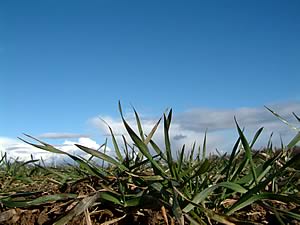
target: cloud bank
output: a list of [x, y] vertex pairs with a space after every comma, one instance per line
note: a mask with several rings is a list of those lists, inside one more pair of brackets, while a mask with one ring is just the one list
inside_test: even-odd
[[[263, 107], [253, 108], [246, 108], [229, 109], [223, 110], [198, 108], [192, 109], [180, 114], [176, 118], [176, 122], [180, 124], [185, 129], [192, 130], [200, 132], [207, 128], [211, 131], [217, 131], [225, 129], [230, 129], [235, 127], [234, 120], [234, 115], [241, 125], [250, 128], [252, 128], [263, 126], [268, 129], [276, 128], [280, 130], [286, 130], [280, 121], [271, 113], [267, 109]], [[300, 113], [300, 102], [294, 102], [292, 103], [287, 103], [267, 106], [289, 121], [295, 123], [296, 121], [291, 112]]]
[[[254, 134], [259, 128], [264, 127], [264, 131], [254, 147], [258, 149], [266, 146], [271, 133], [274, 132], [273, 144], [280, 147], [280, 137], [286, 145], [296, 133], [296, 132], [283, 123], [275, 116], [264, 107], [244, 107], [233, 109], [218, 109], [198, 108], [190, 109], [184, 112], [174, 115], [173, 121], [171, 125], [170, 134], [172, 142], [173, 150], [176, 151], [181, 148], [183, 144], [190, 146], [196, 141], [201, 146], [207, 129], [207, 148], [210, 152], [214, 152], [216, 148], [220, 151], [230, 151], [235, 141], [238, 137], [234, 120], [235, 116], [241, 128], [245, 127], [245, 133], [250, 141]], [[127, 136], [122, 121], [118, 118], [114, 118], [102, 115], [90, 119], [90, 123], [100, 131], [104, 136], [109, 136], [109, 131], [107, 127], [99, 118], [103, 118], [112, 128], [118, 136], [123, 135]], [[294, 126], [299, 127], [295, 118], [292, 114], [293, 111], [300, 116], [300, 102], [291, 102], [289, 103], [274, 104], [267, 106], [287, 120]], [[142, 122], [145, 133], [149, 133], [154, 125], [158, 121], [151, 118], [143, 118]], [[154, 140], [162, 147], [164, 142], [163, 135], [163, 126], [162, 123], [154, 136]], [[126, 120], [133, 128], [137, 126], [133, 115], [127, 116]]]

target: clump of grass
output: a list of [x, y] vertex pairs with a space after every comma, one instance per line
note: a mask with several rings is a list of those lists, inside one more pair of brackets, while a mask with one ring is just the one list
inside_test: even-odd
[[[197, 151], [195, 145], [188, 151], [184, 145], [175, 158], [172, 152], [169, 133], [172, 119], [172, 110], [167, 111], [157, 122], [149, 133], [145, 134], [138, 114], [134, 109], [138, 133], [128, 124], [122, 113], [121, 105], [119, 104], [121, 118], [131, 140], [127, 140], [124, 135], [122, 147], [117, 142], [113, 131], [109, 126], [116, 157], [113, 157], [98, 149], [93, 149], [80, 145], [75, 145], [81, 150], [91, 155], [90, 159], [85, 159], [60, 150], [29, 135], [27, 137], [37, 141], [37, 144], [21, 139], [28, 144], [47, 151], [68, 156], [78, 163], [78, 167], [68, 167], [67, 171], [36, 165], [49, 174], [55, 175], [53, 179], [59, 186], [61, 192], [77, 192], [74, 188], [79, 183], [85, 181], [86, 186], [89, 190], [86, 196], [78, 196], [71, 193], [65, 194], [57, 194], [18, 201], [15, 196], [11, 195], [0, 198], [0, 202], [6, 207], [22, 207], [39, 205], [71, 198], [75, 205], [55, 221], [56, 225], [66, 224], [77, 216], [84, 214], [88, 225], [92, 223], [90, 210], [100, 213], [99, 225], [103, 217], [107, 224], [115, 224], [135, 220], [140, 223], [191, 224], [256, 224], [276, 222], [282, 224], [300, 221], [299, 172], [300, 154], [293, 154], [293, 149], [300, 139], [300, 132], [287, 144], [278, 151], [273, 151], [271, 144], [263, 151], [257, 152], [253, 151], [253, 146], [263, 131], [263, 127], [257, 131], [251, 141], [246, 138], [236, 119], [235, 121], [239, 137], [233, 147], [230, 155], [225, 154], [217, 157], [206, 157], [206, 134], [204, 139], [202, 148]], [[164, 146], [158, 146], [153, 137], [161, 121], [163, 121], [164, 135]], [[93, 158], [101, 159], [111, 166], [105, 167], [93, 162]], [[258, 218], [250, 215], [260, 213]], [[154, 218], [153, 214], [162, 216]], [[282, 118], [272, 111], [277, 117]]]

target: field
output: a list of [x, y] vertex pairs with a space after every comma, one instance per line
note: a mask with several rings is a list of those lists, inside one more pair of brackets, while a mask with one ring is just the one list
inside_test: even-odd
[[[111, 128], [112, 144], [114, 148], [116, 157], [111, 157], [104, 151], [92, 149], [79, 145], [77, 147], [91, 156], [88, 160], [62, 151], [49, 144], [28, 135], [23, 141], [38, 148], [55, 153], [66, 155], [73, 160], [74, 164], [52, 167], [44, 164], [42, 160], [31, 160], [26, 162], [12, 161], [4, 154], [0, 160], [0, 224], [50, 224], [60, 225], [65, 224], [100, 224], [104, 225], [115, 224], [225, 224], [231, 225], [238, 224], [300, 224], [300, 150], [296, 145], [300, 139], [300, 132], [286, 145], [282, 145], [280, 149], [275, 149], [270, 141], [266, 147], [258, 152], [252, 149], [255, 143], [259, 138], [263, 128], [259, 129], [251, 138], [246, 137], [236, 120], [236, 126], [239, 136], [230, 153], [213, 155], [206, 155], [206, 136], [201, 146], [193, 146], [190, 150], [184, 146], [174, 154], [171, 148], [169, 133], [172, 116], [172, 109], [167, 113], [156, 123], [151, 132], [145, 135], [138, 115], [135, 110], [137, 126], [137, 132], [128, 124], [124, 118], [120, 107], [121, 116], [130, 140], [123, 137], [123, 143], [118, 143]], [[164, 146], [158, 146], [152, 139], [160, 123], [163, 123], [164, 133]], [[271, 111], [276, 116], [285, 122], [279, 115]], [[300, 122], [299, 117], [294, 113], [295, 118]], [[101, 147], [105, 149], [106, 143]], [[104, 161], [99, 164], [99, 159]]]

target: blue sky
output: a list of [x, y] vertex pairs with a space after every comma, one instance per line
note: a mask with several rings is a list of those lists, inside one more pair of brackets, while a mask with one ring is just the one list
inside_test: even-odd
[[[109, 1], [105, 0], [91, 1], [10, 1], [0, 2], [0, 137], [13, 140], [23, 132], [47, 138], [47, 133], [61, 134], [61, 141], [68, 141], [66, 133], [89, 138], [98, 142], [102, 142], [100, 126], [93, 121], [99, 115], [108, 119], [113, 125], [118, 123], [117, 101], [121, 100], [125, 109], [130, 109], [130, 104], [134, 105], [147, 121], [158, 118], [167, 107], [172, 107], [178, 121], [183, 121], [192, 127], [182, 124], [178, 126], [188, 133], [196, 129], [191, 126], [215, 113], [220, 118], [225, 115], [233, 121], [233, 115], [246, 111], [245, 118], [251, 114], [259, 127], [255, 115], [248, 112], [264, 112], [263, 105], [270, 105], [288, 117], [291, 113], [288, 109], [299, 113], [300, 99], [299, 89], [300, 73], [300, 1], [155, 1]], [[223, 122], [218, 120], [221, 128], [216, 130], [224, 133]], [[198, 124], [215, 127], [212, 121]], [[199, 134], [203, 129], [211, 127], [199, 128]]]

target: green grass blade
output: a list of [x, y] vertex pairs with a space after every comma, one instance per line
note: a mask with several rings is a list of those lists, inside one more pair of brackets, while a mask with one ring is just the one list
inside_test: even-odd
[[298, 122], [300, 122], [300, 117], [298, 116], [293, 112], [292, 113]]
[[161, 175], [166, 176], [168, 176], [167, 175], [161, 166], [155, 161], [150, 153], [148, 148], [146, 144], [140, 139], [128, 124], [122, 116], [122, 118], [123, 122], [128, 133], [135, 144], [142, 153], [151, 163], [155, 168], [156, 170], [160, 171]]
[[283, 118], [278, 114], [266, 106], [264, 107], [269, 111], [280, 120], [292, 129], [295, 130], [299, 132], [299, 129], [290, 124], [288, 121]]
[[134, 107], [133, 108], [134, 112], [138, 128], [140, 135], [141, 140], [147, 145], [149, 143], [157, 129], [160, 123], [161, 119], [161, 117], [151, 130], [149, 134], [147, 136], [145, 140], [144, 133], [142, 127], [142, 125], [138, 114]]
[[116, 152], [116, 155], [119, 161], [121, 162], [123, 161], [123, 157], [122, 156], [117, 142], [114, 134], [112, 129], [105, 120], [104, 120], [100, 118], [107, 126], [109, 128], [112, 139], [113, 144], [115, 152]]
[[162, 176], [158, 175], [145, 175], [147, 176], [141, 175], [137, 175], [129, 172], [125, 172], [128, 174], [132, 176], [133, 177], [139, 178], [145, 181], [163, 181], [165, 180]]
[[124, 203], [124, 207], [136, 207], [140, 205], [142, 200], [142, 197], [134, 197], [136, 198], [126, 199]]
[[193, 142], [192, 148], [190, 152], [190, 156], [189, 161], [191, 165], [194, 160], [194, 155], [196, 144], [196, 142]]
[[205, 131], [203, 143], [202, 152], [202, 159], [203, 161], [206, 157], [206, 150], [207, 136], [207, 128]]
[[253, 146], [262, 132], [264, 128], [262, 126], [255, 134], [253, 139], [250, 145], [251, 150]]
[[300, 200], [299, 198], [291, 197], [284, 195], [277, 194], [271, 193], [260, 193], [262, 194], [257, 194], [252, 196], [237, 206], [230, 209], [226, 214], [229, 215], [255, 202], [260, 200], [264, 200], [268, 199], [271, 200], [275, 200], [287, 203], [297, 202], [295, 203], [300, 204]]
[[164, 129], [165, 145], [167, 158], [167, 162], [169, 169], [171, 173], [171, 176], [174, 178], [178, 177], [178, 175], [176, 172], [175, 163], [174, 165], [172, 154], [170, 141], [169, 134], [169, 130], [171, 123], [172, 113], [172, 109], [171, 109], [167, 117], [164, 114]]
[[283, 165], [276, 173], [270, 174], [267, 178], [251, 189], [241, 196], [241, 198], [234, 204], [228, 209], [227, 214], [229, 215], [233, 213], [238, 209], [241, 209], [240, 205], [245, 205], [245, 201], [246, 203], [253, 195], [257, 195], [257, 194], [259, 191], [264, 189], [274, 177], [281, 176], [287, 167], [290, 167], [294, 165], [295, 164], [300, 162], [300, 153], [296, 155]]
[[5, 152], [0, 161], [0, 165], [3, 161], [4, 163], [4, 161], [7, 157], [7, 153]]
[[276, 218], [278, 223], [281, 225], [286, 225], [282, 219], [280, 215], [276, 209], [274, 207], [272, 211], [273, 212]]
[[1, 199], [0, 202], [7, 207], [12, 208], [12, 207], [23, 208], [34, 206], [37, 206], [51, 202], [63, 200], [76, 198], [78, 196], [75, 194], [57, 194], [53, 195], [48, 195], [44, 196], [31, 200], [19, 200], [19, 201], [11, 199], [12, 198], [5, 199]]
[[68, 154], [58, 149], [53, 147], [53, 146], [39, 140], [29, 135], [25, 134], [24, 135], [26, 136], [42, 144], [43, 145], [34, 144], [27, 141], [19, 137], [17, 138], [24, 142], [30, 145], [40, 149], [46, 150], [46, 151], [58, 154], [63, 154], [68, 155]]
[[184, 170], [178, 171], [180, 172], [179, 177], [180, 178], [186, 177], [190, 178], [192, 176], [189, 174], [193, 174], [193, 172], [197, 170], [200, 166], [201, 167], [202, 164], [201, 163], [197, 163], [197, 164], [190, 166]]
[[145, 141], [144, 134], [141, 122], [138, 114], [134, 107], [132, 105], [132, 107], [134, 111], [135, 116], [138, 128], [139, 134], [140, 132], [140, 137], [142, 141]]
[[[198, 164], [200, 165], [199, 167], [194, 174], [189, 176], [184, 182], [184, 184], [188, 182], [196, 177], [200, 176], [200, 175], [205, 173], [206, 172], [211, 168], [210, 165], [211, 167], [211, 162], [207, 159], [203, 160], [205, 161], [200, 161], [202, 162]], [[190, 169], [190, 171], [188, 170], [190, 172], [195, 171], [195, 169]], [[180, 174], [180, 177], [182, 177], [182, 174]], [[187, 173], [185, 172], [184, 172], [185, 174]], [[189, 172], [188, 174], [190, 174]]]
[[[246, 193], [247, 191], [246, 189], [239, 185], [235, 183], [227, 182], [221, 182], [205, 189], [199, 193], [193, 198], [192, 202], [196, 204], [198, 204], [205, 200], [214, 190], [220, 187], [223, 187], [234, 191], [240, 193]], [[194, 209], [194, 205], [192, 204], [188, 204], [183, 210], [183, 212], [187, 213]]]
[[235, 144], [232, 150], [228, 163], [227, 167], [225, 168], [226, 172], [226, 180], [229, 181], [229, 177], [230, 173], [233, 173], [234, 169], [233, 167], [232, 169], [233, 162], [235, 158], [237, 150], [239, 146], [240, 140], [240, 139], [239, 137]]
[[110, 193], [106, 192], [100, 192], [100, 197], [99, 195], [100, 199], [101, 199], [111, 202], [118, 205], [123, 205], [120, 199], [119, 200], [120, 196], [116, 197], [116, 196]]
[[103, 178], [105, 181], [106, 179], [105, 173], [92, 165], [88, 163], [76, 156], [72, 155], [68, 153], [58, 149], [54, 147], [53, 146], [39, 140], [29, 135], [25, 134], [25, 136], [26, 136], [33, 139], [42, 144], [43, 145], [34, 144], [27, 141], [21, 138], [19, 138], [19, 139], [28, 144], [37, 148], [42, 149], [46, 151], [58, 154], [63, 154], [69, 156], [69, 157], [80, 165], [80, 167], [86, 169], [90, 173], [94, 175]]
[[250, 163], [251, 169], [252, 175], [253, 173], [253, 178], [256, 184], [257, 184], [257, 177], [255, 169], [255, 167], [252, 157], [252, 151], [247, 140], [244, 135], [238, 124], [236, 120], [236, 118], [235, 117], [235, 121], [238, 131], [239, 135], [241, 139], [241, 141], [245, 151], [245, 154]]
[[[196, 157], [196, 160], [199, 161], [201, 160], [201, 148], [199, 144], [198, 149]], [[202, 155], [203, 155], [203, 154], [202, 153]]]
[[[107, 139], [106, 137], [104, 144], [103, 143], [104, 150], [103, 148], [103, 153], [106, 154], [107, 148]], [[101, 164], [102, 168], [104, 168], [104, 164], [105, 160], [102, 160], [102, 166]], [[101, 146], [98, 150], [99, 152], [101, 150]]]
[[154, 126], [150, 132], [147, 136], [145, 140], [144, 141], [145, 144], [147, 145], [149, 143], [157, 129], [160, 123], [161, 119], [161, 117], [156, 124]]
[[172, 211], [179, 225], [184, 225], [184, 217], [178, 201], [178, 194], [174, 189], [173, 187], [173, 198]]
[[297, 134], [290, 142], [287, 146], [288, 149], [290, 149], [294, 147], [295, 145], [296, 147], [296, 145], [300, 140], [300, 132], [297, 133]]
[[74, 145], [78, 147], [78, 148], [94, 156], [112, 164], [116, 166], [122, 170], [123, 171], [128, 171], [128, 168], [126, 167], [122, 164], [113, 158], [109, 156], [108, 155], [101, 152], [84, 146], [77, 144]]
[[[243, 225], [258, 225], [258, 223], [251, 222], [243, 220], [244, 221], [240, 221], [233, 217], [228, 216], [223, 214], [217, 213], [213, 210], [211, 210], [199, 204], [197, 204], [190, 200], [186, 197], [179, 191], [175, 188], [173, 189], [184, 199], [190, 204], [194, 207], [198, 208], [207, 215], [210, 219], [222, 224], [229, 225], [239, 225], [237, 224]], [[184, 213], [184, 214], [192, 224], [198, 224], [194, 219], [190, 220], [187, 213]], [[190, 214], [192, 215], [196, 215], [195, 212], [191, 211]]]
[[163, 160], [167, 162], [167, 157], [164, 153], [153, 140], [150, 140], [150, 143], [153, 149]]
[[273, 134], [273, 133], [272, 131], [268, 140], [267, 149], [272, 150], [273, 148], [272, 140]]
[[178, 161], [178, 169], [177, 167], [178, 173], [180, 173], [182, 169], [183, 159], [184, 159], [185, 145], [183, 145], [182, 149], [181, 149], [179, 157], [177, 161]]

